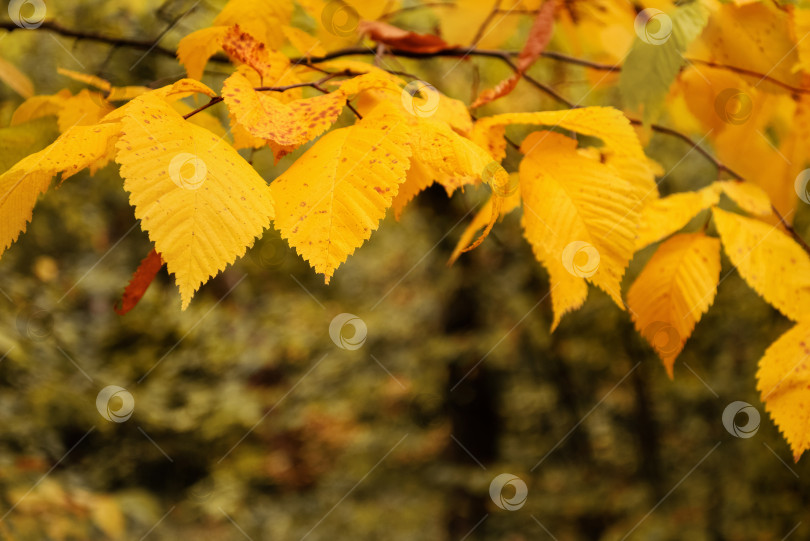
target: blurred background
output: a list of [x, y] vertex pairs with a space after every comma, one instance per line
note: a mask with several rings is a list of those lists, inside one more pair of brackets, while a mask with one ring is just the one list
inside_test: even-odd
[[[86, 170], [41, 198], [27, 231], [0, 262], [0, 539], [47, 539], [502, 539], [617, 540], [621, 539], [766, 540], [810, 538], [808, 460], [794, 465], [790, 450], [766, 414], [755, 391], [756, 361], [790, 324], [745, 285], [725, 258], [719, 294], [676, 363], [672, 382], [654, 352], [635, 332], [628, 316], [598, 290], [552, 334], [548, 278], [522, 237], [519, 212], [507, 216], [483, 245], [448, 268], [446, 262], [471, 214], [488, 197], [485, 187], [448, 198], [438, 186], [420, 195], [397, 222], [389, 216], [368, 242], [338, 270], [329, 287], [270, 229], [244, 257], [205, 286], [183, 313], [177, 288], [163, 269], [138, 307], [124, 317], [113, 311], [134, 269], [152, 247], [136, 222], [115, 163], [91, 177]], [[115, 84], [162, 85], [183, 77], [185, 71], [169, 56], [68, 37], [44, 30], [0, 33], [0, 54], [32, 78], [39, 95], [83, 86], [55, 73], [58, 67], [100, 75]], [[182, 36], [211, 22], [223, 3], [153, 0], [141, 2], [48, 2], [48, 17], [63, 26], [125, 38], [153, 40], [169, 29], [160, 43], [171, 50]], [[647, 150], [667, 171], [662, 194], [701, 187], [715, 179], [716, 171], [676, 138], [654, 135]], [[465, 62], [443, 79], [454, 59], [395, 62], [451, 96], [470, 102], [470, 80], [499, 81], [507, 72], [483, 59]], [[531, 73], [571, 96], [583, 96], [591, 86], [585, 71], [541, 61]], [[726, 406], [737, 399], [754, 405], [762, 416], [758, 432], [751, 438], [733, 437], [720, 419]], [[134, 414], [124, 423], [107, 422], [96, 407], [98, 391], [110, 384], [124, 387], [134, 398]], [[500, 508], [490, 496], [490, 482], [504, 472], [520, 479], [529, 491], [524, 505], [515, 511]], [[359, 350], [341, 349], [329, 335], [330, 322], [344, 312], [363, 320], [368, 335]], [[274, 165], [271, 151], [242, 152], [269, 182], [304, 150]], [[523, 111], [556, 108], [556, 103], [521, 83], [512, 99]], [[5, 127], [22, 98], [0, 85], [0, 119]], [[211, 63], [204, 80], [218, 90], [228, 67]], [[504, 48], [519, 48], [531, 19], [522, 19]], [[626, 288], [655, 248], [639, 252], [626, 277]], [[605, 86], [585, 101], [605, 104], [615, 100], [615, 90]], [[796, 229], [807, 238], [809, 213], [800, 208]], [[227, 123], [224, 106], [208, 110]], [[504, 164], [513, 171], [518, 161], [511, 154]], [[686, 229], [702, 228], [705, 214]]]

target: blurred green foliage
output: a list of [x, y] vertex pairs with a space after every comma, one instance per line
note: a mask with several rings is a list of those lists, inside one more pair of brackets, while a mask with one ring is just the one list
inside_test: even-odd
[[[485, 243], [449, 269], [444, 265], [467, 218], [487, 194], [468, 191], [449, 200], [436, 189], [421, 195], [398, 224], [391, 219], [338, 271], [329, 288], [270, 230], [245, 257], [205, 287], [184, 313], [172, 279], [163, 270], [139, 306], [123, 318], [112, 312], [126, 282], [151, 245], [136, 223], [114, 164], [92, 177], [82, 172], [42, 198], [29, 229], [0, 262], [0, 425], [0, 537], [7, 539], [464, 539], [622, 539], [629, 531], [635, 539], [781, 539], [806, 517], [808, 465], [790, 461], [790, 452], [762, 408], [754, 388], [756, 361], [789, 324], [744, 285], [726, 259], [718, 298], [689, 341], [671, 382], [651, 349], [636, 335], [627, 315], [594, 288], [584, 309], [566, 317], [552, 336], [548, 278], [522, 238], [517, 214], [508, 216]], [[172, 59], [31, 30], [3, 36], [3, 53], [33, 79], [40, 94], [81, 87], [55, 74], [58, 66], [100, 74], [116, 84], [162, 84], [183, 76]], [[190, 1], [103, 4], [80, 2], [52, 6], [59, 24], [125, 37], [156, 37], [191, 6]], [[655, 135], [648, 150], [669, 172], [660, 188], [665, 193], [703, 186], [713, 179], [713, 171], [678, 140]], [[753, 403], [763, 415], [759, 432], [749, 440], [732, 437], [720, 423], [724, 407], [735, 399]], [[522, 478], [530, 491], [525, 506], [513, 513], [497, 508], [488, 495], [490, 480], [505, 471]], [[96, 395], [106, 385], [124, 386], [135, 397], [134, 415], [124, 423], [107, 422], [96, 409]], [[368, 326], [368, 341], [356, 351], [338, 349], [327, 332], [332, 318], [344, 312], [358, 315]], [[534, 69], [541, 80], [565, 80], [571, 95], [588, 91], [581, 72], [543, 63]], [[218, 7], [203, 3], [162, 38], [165, 47], [212, 18]], [[441, 84], [447, 94], [468, 101], [474, 63], [465, 63]], [[438, 82], [452, 60], [402, 61], [403, 69]], [[257, 169], [271, 181], [290, 161], [273, 166], [269, 150], [252, 155]], [[516, 92], [527, 111], [555, 105], [526, 86]], [[20, 100], [4, 87], [0, 89], [4, 125]], [[499, 81], [502, 67], [480, 61], [486, 83]], [[653, 250], [638, 255], [626, 285]], [[211, 64], [210, 82], [215, 89], [223, 77]], [[798, 216], [799, 232], [806, 232], [806, 215]]]

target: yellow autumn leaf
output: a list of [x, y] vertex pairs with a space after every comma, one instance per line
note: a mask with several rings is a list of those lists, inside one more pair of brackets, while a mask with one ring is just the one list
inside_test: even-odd
[[230, 28], [226, 26], [216, 26], [196, 31], [186, 36], [178, 42], [177, 53], [178, 61], [185, 67], [189, 78], [198, 80], [202, 78], [207, 61], [220, 49], [225, 36]]
[[338, 266], [376, 230], [406, 176], [411, 155], [409, 126], [400, 115], [381, 106], [353, 126], [332, 131], [323, 136], [283, 174], [274, 181], [271, 186], [277, 206], [276, 226], [283, 236], [316, 271], [323, 274], [327, 284]]
[[34, 89], [33, 84], [30, 79], [11, 63], [0, 57], [0, 80], [10, 87], [18, 94], [24, 98], [31, 98], [34, 94]]
[[715, 184], [697, 191], [676, 193], [650, 202], [641, 209], [641, 215], [637, 232], [635, 252], [674, 233], [685, 226], [702, 211], [708, 209], [719, 202], [720, 189], [718, 185]]
[[58, 119], [59, 129], [63, 132], [73, 126], [92, 125], [97, 123], [115, 108], [98, 92], [83, 89], [77, 94], [66, 99], [62, 105], [58, 114]]
[[50, 145], [42, 150], [26, 157], [0, 176], [0, 253], [5, 250], [15, 241], [31, 219], [37, 197], [48, 189], [54, 176], [60, 172], [63, 180], [107, 157], [109, 140], [117, 135], [120, 129], [117, 123], [105, 123], [93, 126], [75, 126], [68, 129]]
[[[573, 285], [577, 295], [570, 295], [565, 284], [574, 284], [586, 279], [601, 288], [623, 309], [620, 288], [622, 278], [633, 253], [635, 230], [639, 218], [633, 186], [618, 176], [612, 168], [577, 151], [577, 140], [552, 132], [534, 132], [525, 139], [520, 149], [526, 153], [520, 165], [520, 187], [524, 210], [523, 219], [524, 234], [541, 263], [552, 261], [552, 301], [554, 308], [554, 329], [564, 313], [580, 306], [584, 299], [582, 286]], [[561, 276], [563, 268], [576, 280]]]
[[723, 192], [742, 209], [752, 214], [759, 216], [769, 216], [772, 212], [772, 206], [769, 198], [766, 192], [761, 188], [755, 184], [749, 182], [727, 181], [717, 182], [721, 187]]
[[619, 110], [608, 107], [584, 107], [568, 110], [519, 113], [507, 113], [479, 119], [474, 125], [471, 139], [490, 152], [495, 160], [502, 160], [506, 152], [505, 129], [507, 125], [518, 124], [543, 125], [571, 130], [584, 135], [598, 137], [604, 144], [602, 150], [605, 162], [613, 168], [619, 176], [630, 182], [635, 196], [640, 202], [656, 198], [658, 194], [653, 172], [653, 166], [645, 156], [635, 131], [625, 116]]
[[24, 101], [13, 113], [10, 123], [11, 127], [25, 122], [46, 116], [57, 116], [67, 99], [71, 97], [70, 91], [66, 90], [62, 90], [56, 94], [33, 96]]
[[756, 375], [758, 391], [767, 411], [789, 444], [794, 456], [794, 460], [798, 461], [802, 454], [810, 448], [810, 377], [810, 322], [800, 322], [775, 341], [767, 350], [759, 362], [759, 367]]
[[692, 333], [696, 324], [711, 305], [715, 297], [721, 268], [719, 239], [707, 236], [703, 233], [678, 234], [661, 244], [632, 285], [627, 296], [627, 305], [637, 330], [653, 347], [661, 359], [670, 378], [672, 378], [674, 362]]
[[290, 146], [299, 146], [313, 139], [328, 129], [339, 117], [345, 104], [346, 96], [343, 92], [337, 91], [311, 98], [292, 101], [285, 103], [276, 98], [271, 92], [257, 92], [245, 76], [237, 72], [228, 77], [223, 85], [223, 98], [236, 121], [256, 137], [272, 140], [279, 145]]
[[280, 30], [281, 26], [289, 25], [294, 9], [292, 0], [230, 0], [214, 20], [213, 26], [229, 26], [237, 24], [257, 39], [272, 48], [276, 49], [284, 45], [284, 35]]
[[[476, 233], [487, 226], [491, 218], [495, 196], [490, 196], [464, 230], [451, 255], [448, 261], [448, 265], [452, 265], [475, 238]], [[504, 202], [500, 209], [500, 216], [502, 217], [520, 207], [520, 190], [516, 190], [504, 197]], [[512, 173], [509, 177], [517, 177], [518, 173]], [[515, 184], [519, 183], [519, 179], [515, 179]]]
[[810, 257], [794, 240], [776, 227], [758, 220], [723, 211], [715, 207], [713, 211], [714, 219], [726, 253], [741, 275], [752, 288], [769, 303], [787, 317], [795, 321], [807, 320], [810, 315]]
[[137, 217], [167, 264], [169, 272], [174, 274], [181, 293], [183, 308], [187, 307], [193, 295], [200, 286], [243, 254], [268, 225], [274, 214], [272, 197], [268, 186], [249, 164], [227, 143], [207, 130], [186, 121], [167, 102], [151, 92], [131, 101], [122, 122], [122, 134], [117, 145], [117, 161]]
[[96, 76], [58, 67], [56, 72], [71, 79], [94, 87], [105, 92], [109, 93], [112, 88], [111, 82]]

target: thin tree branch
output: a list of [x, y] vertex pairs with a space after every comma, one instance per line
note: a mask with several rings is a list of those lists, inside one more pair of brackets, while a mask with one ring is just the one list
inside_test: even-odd
[[788, 224], [781, 213], [777, 209], [774, 205], [771, 205], [772, 210], [779, 220], [781, 224], [785, 229], [797, 243], [801, 245], [804, 250], [810, 255], [810, 246], [795, 230], [792, 225]]

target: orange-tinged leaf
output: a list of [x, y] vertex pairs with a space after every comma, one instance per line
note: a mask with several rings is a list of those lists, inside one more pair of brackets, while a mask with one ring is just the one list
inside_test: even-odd
[[642, 208], [637, 235], [635, 249], [637, 251], [676, 232], [685, 226], [702, 211], [707, 209], [719, 202], [720, 189], [718, 183], [694, 192], [680, 192], [650, 202]]
[[353, 126], [332, 131], [321, 138], [283, 174], [271, 184], [277, 207], [275, 224], [283, 236], [316, 271], [323, 274], [327, 284], [338, 266], [376, 230], [406, 176], [411, 156], [409, 125], [399, 114], [384, 107], [380, 107]]
[[164, 263], [160, 255], [153, 249], [149, 253], [141, 262], [132, 277], [123, 294], [121, 305], [115, 307], [115, 311], [120, 315], [124, 315], [133, 309], [141, 299], [162, 267]]
[[228, 143], [207, 130], [184, 120], [172, 107], [157, 95], [150, 93], [134, 99], [128, 104], [116, 158], [137, 217], [175, 278], [180, 290], [183, 308], [187, 307], [193, 295], [200, 286], [243, 254], [268, 225], [274, 214], [272, 197], [268, 185]]
[[810, 322], [800, 322], [784, 334], [771, 345], [760, 360], [757, 375], [757, 388], [769, 414], [787, 441], [797, 462], [806, 450], [810, 449], [810, 393]]
[[289, 61], [287, 57], [271, 49], [248, 33], [241, 30], [239, 25], [234, 25], [226, 33], [221, 46], [231, 58], [250, 67], [260, 75], [260, 80], [263, 85], [271, 84], [279, 80], [289, 69]]
[[273, 140], [277, 145], [292, 146], [299, 146], [313, 139], [328, 129], [338, 119], [345, 105], [346, 96], [343, 92], [338, 91], [310, 98], [283, 103], [270, 92], [256, 92], [247, 78], [237, 72], [233, 74], [224, 82], [222, 95], [235, 119], [253, 135], [259, 138]]
[[68, 129], [55, 141], [44, 149], [26, 157], [0, 176], [0, 253], [6, 249], [15, 241], [31, 219], [34, 206], [38, 196], [47, 190], [54, 176], [61, 171], [63, 180], [83, 169], [108, 158], [108, 143], [120, 132], [120, 126], [114, 123], [106, 123], [93, 126], [76, 126]]
[[[604, 290], [623, 309], [620, 290], [621, 280], [633, 253], [635, 230], [639, 218], [632, 184], [617, 176], [612, 168], [578, 151], [576, 140], [554, 132], [534, 132], [525, 139], [521, 148], [526, 154], [520, 165], [520, 186], [523, 211], [524, 234], [542, 264], [552, 262], [549, 271], [552, 276], [552, 303], [554, 307], [554, 329], [564, 313], [580, 306], [586, 294], [580, 284], [583, 278]], [[577, 279], [564, 278], [562, 269]]]
[[555, 4], [555, 0], [546, 0], [538, 12], [531, 28], [526, 42], [517, 59], [517, 69], [514, 74], [496, 85], [493, 89], [484, 90], [471, 106], [475, 108], [491, 102], [510, 93], [516, 86], [522, 76], [540, 56], [550, 41], [553, 33]]
[[795, 321], [807, 320], [810, 315], [810, 256], [791, 238], [776, 227], [758, 220], [723, 211], [714, 207], [714, 219], [726, 253], [741, 275], [752, 288], [769, 303], [787, 317]]
[[699, 320], [712, 304], [716, 294], [720, 270], [720, 242], [717, 238], [709, 237], [702, 233], [676, 235], [660, 245], [631, 287], [627, 297], [627, 305], [637, 330], [653, 347], [661, 359], [670, 378], [672, 378], [674, 363]]
[[432, 34], [422, 34], [402, 29], [381, 21], [375, 21], [363, 20], [358, 23], [358, 34], [368, 37], [375, 42], [385, 44], [392, 48], [417, 53], [435, 53], [451, 47], [441, 38]]

